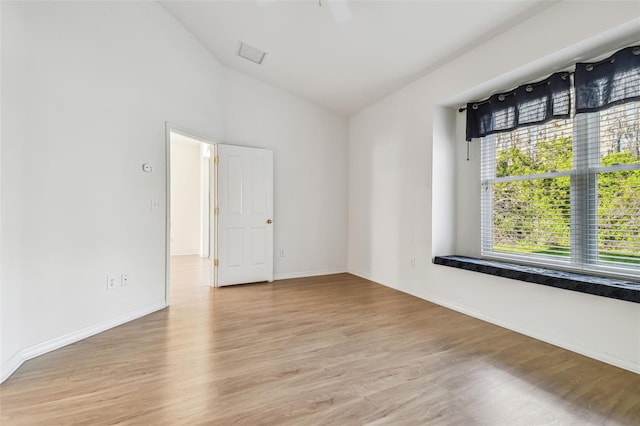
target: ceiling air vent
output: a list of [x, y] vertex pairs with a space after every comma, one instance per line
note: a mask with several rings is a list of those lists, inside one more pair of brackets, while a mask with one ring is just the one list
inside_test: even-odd
[[266, 54], [266, 53], [252, 46], [245, 44], [247, 43], [240, 42], [239, 49], [238, 47], [237, 55], [258, 64], [262, 63]]

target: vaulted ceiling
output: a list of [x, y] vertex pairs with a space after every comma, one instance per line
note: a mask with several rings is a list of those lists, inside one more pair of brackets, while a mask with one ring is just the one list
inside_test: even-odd
[[[348, 21], [339, 24], [333, 17], [327, 0], [276, 1], [272, 0], [248, 0], [244, 1], [161, 1], [162, 5], [226, 66], [298, 95], [327, 108], [348, 116], [516, 24], [554, 3], [546, 0], [500, 1], [432, 1], [376, 1], [346, 0], [352, 16]], [[239, 40], [268, 52], [262, 65], [255, 64], [237, 56]]]

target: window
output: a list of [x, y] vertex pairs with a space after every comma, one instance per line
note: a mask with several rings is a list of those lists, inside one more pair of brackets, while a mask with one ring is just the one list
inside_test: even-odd
[[488, 257], [597, 272], [637, 276], [640, 271], [640, 100], [618, 105], [596, 112], [577, 114], [572, 117], [521, 128], [504, 133], [494, 133], [482, 138], [481, 180], [482, 202], [482, 255]]

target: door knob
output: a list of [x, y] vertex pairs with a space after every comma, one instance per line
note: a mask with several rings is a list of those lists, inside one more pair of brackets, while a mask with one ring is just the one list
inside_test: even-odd
[[267, 219], [267, 224], [271, 224], [274, 222], [270, 219]]

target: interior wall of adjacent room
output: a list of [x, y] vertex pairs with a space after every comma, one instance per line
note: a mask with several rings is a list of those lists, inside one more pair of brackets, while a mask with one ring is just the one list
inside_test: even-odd
[[215, 187], [215, 177], [211, 169], [211, 156], [214, 148], [213, 144], [201, 142], [200, 145], [200, 256], [204, 258], [209, 258], [211, 250], [211, 241], [216, 237], [211, 234], [214, 213], [211, 208], [212, 202], [216, 195], [211, 191]]
[[[349, 271], [409, 293], [607, 362], [640, 372], [640, 305], [616, 300], [434, 265], [431, 257], [455, 253], [477, 254], [479, 241], [479, 178], [477, 174], [478, 143], [471, 145], [471, 162], [467, 162], [463, 132], [456, 133], [457, 109], [462, 103], [539, 78], [580, 58], [585, 59], [631, 42], [640, 24], [638, 2], [580, 2], [580, 20], [575, 20], [575, 2], [560, 2], [351, 117], [349, 128]], [[417, 261], [414, 269], [409, 263], [414, 256]]]
[[200, 253], [201, 245], [201, 217], [202, 213], [201, 192], [201, 170], [202, 166], [200, 142], [191, 139], [177, 134], [171, 133], [171, 180], [170, 251], [171, 255], [195, 255]]

